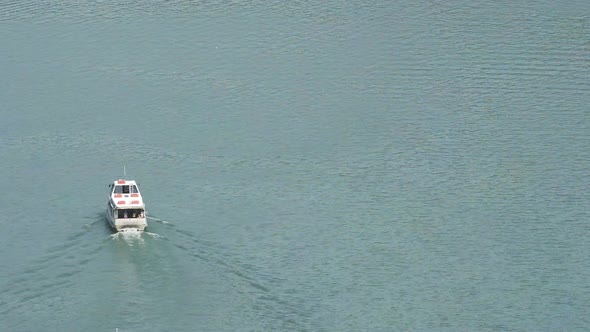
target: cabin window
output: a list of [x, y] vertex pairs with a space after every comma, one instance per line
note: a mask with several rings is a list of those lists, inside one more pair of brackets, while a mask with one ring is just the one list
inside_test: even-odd
[[117, 210], [117, 218], [129, 218], [131, 219], [136, 218], [140, 218], [144, 217], [144, 211], [140, 209], [121, 209]]
[[129, 186], [131, 185], [117, 185], [116, 187], [115, 185], [114, 193], [117, 194], [121, 194], [138, 193], [138, 189], [137, 188], [135, 185]]

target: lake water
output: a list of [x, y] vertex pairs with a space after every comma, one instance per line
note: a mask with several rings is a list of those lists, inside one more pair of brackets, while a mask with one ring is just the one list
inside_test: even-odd
[[[590, 331], [590, 1], [516, 1], [249, 1], [60, 1], [0, 0], [0, 217], [0, 326], [7, 331]], [[127, 178], [139, 181], [150, 219], [147, 234], [113, 235], [104, 217], [109, 183], [123, 176], [124, 165]]]

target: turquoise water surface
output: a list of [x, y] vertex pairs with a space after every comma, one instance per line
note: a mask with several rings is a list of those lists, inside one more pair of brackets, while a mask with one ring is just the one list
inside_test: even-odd
[[[7, 331], [590, 331], [590, 107], [590, 3], [542, 1], [249, 1], [0, 1], [0, 216], [0, 326]], [[112, 234], [104, 217], [109, 183], [122, 176], [125, 165], [127, 178], [139, 181], [149, 216], [149, 232], [142, 234]]]

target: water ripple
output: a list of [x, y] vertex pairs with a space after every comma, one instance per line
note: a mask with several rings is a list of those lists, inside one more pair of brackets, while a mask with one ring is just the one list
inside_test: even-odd
[[0, 308], [4, 314], [9, 314], [14, 311], [19, 311], [26, 307], [31, 311], [31, 307], [35, 308], [52, 297], [59, 296], [66, 289], [74, 285], [78, 275], [83, 271], [83, 267], [95, 258], [102, 249], [102, 245], [97, 243], [93, 246], [88, 245], [89, 235], [86, 229], [71, 234], [54, 246], [48, 249], [46, 254], [33, 261], [32, 266], [21, 271], [16, 271], [5, 280], [7, 287], [0, 290], [5, 300]]
[[[254, 267], [239, 261], [241, 256], [236, 253], [231, 253], [215, 244], [201, 239], [191, 232], [177, 229], [176, 233], [174, 246], [193, 257], [211, 264], [212, 268], [219, 271], [221, 278], [231, 280], [240, 296], [248, 298], [257, 313], [263, 321], [270, 319], [269, 326], [280, 327], [284, 329], [293, 329], [301, 331], [307, 331], [312, 330], [309, 319], [311, 315], [300, 305], [291, 303], [269, 285], [265, 284]], [[264, 279], [269, 279], [268, 275]]]

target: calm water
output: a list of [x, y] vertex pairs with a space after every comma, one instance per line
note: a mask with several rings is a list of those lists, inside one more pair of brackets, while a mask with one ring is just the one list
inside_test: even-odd
[[[590, 3], [542, 1], [225, 1], [32, 1], [0, 0], [0, 216], [0, 326], [7, 331], [415, 331], [590, 331]], [[140, 236], [113, 235], [103, 219], [109, 182], [122, 176], [124, 164], [129, 178], [139, 180], [149, 213], [149, 232]]]

